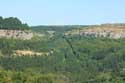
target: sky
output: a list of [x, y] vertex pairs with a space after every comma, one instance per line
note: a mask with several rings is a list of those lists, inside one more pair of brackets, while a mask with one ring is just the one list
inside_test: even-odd
[[17, 17], [23, 21], [24, 23], [28, 23], [30, 26], [43, 25], [91, 25], [95, 24], [112, 23], [125, 23], [125, 0], [0, 0], [0, 16], [7, 17]]

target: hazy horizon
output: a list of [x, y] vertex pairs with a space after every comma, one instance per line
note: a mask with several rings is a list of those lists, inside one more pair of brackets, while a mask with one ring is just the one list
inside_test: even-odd
[[0, 3], [0, 9], [1, 11], [0, 16], [7, 17], [18, 17], [22, 21], [27, 23], [31, 26], [42, 25], [91, 25], [109, 23], [125, 23], [125, 4], [124, 6], [125, 1], [123, 0], [102, 0], [104, 1], [96, 0], [60, 0], [62, 1], [56, 0], [19, 0], [2, 0]]

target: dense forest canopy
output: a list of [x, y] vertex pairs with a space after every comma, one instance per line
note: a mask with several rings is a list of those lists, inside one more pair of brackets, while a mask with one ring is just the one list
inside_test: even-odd
[[29, 26], [27, 24], [23, 24], [18, 18], [14, 17], [12, 17], [4, 18], [0, 16], [0, 29], [13, 30], [25, 30], [29, 29]]
[[[1, 51], [0, 56], [1, 54], [0, 61], [0, 66], [4, 69], [0, 69], [0, 71], [1, 77], [0, 82], [11, 83], [9, 82], [5, 82], [9, 80], [13, 83], [65, 83], [124, 83], [125, 81], [125, 69], [124, 71], [125, 65], [125, 43], [125, 39], [118, 39], [120, 40], [102, 38], [84, 37], [79, 38], [79, 36], [69, 36], [63, 37], [59, 35], [57, 35], [52, 38], [43, 40], [43, 38], [28, 40], [22, 40], [4, 39], [0, 39], [0, 49]], [[13, 56], [13, 50], [25, 50], [43, 51], [53, 50], [54, 52], [52, 55], [48, 56], [35, 56], [35, 55], [31, 57], [29, 56]], [[74, 53], [75, 50], [75, 55]], [[62, 75], [61, 77], [59, 76]], [[7, 78], [9, 79], [4, 79]]]

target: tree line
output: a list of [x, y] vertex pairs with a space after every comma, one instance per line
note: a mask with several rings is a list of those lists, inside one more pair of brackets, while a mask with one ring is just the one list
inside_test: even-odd
[[18, 18], [14, 17], [2, 18], [4, 17], [0, 16], [0, 29], [13, 30], [25, 30], [29, 29], [29, 28], [28, 24], [24, 23], [21, 22]]

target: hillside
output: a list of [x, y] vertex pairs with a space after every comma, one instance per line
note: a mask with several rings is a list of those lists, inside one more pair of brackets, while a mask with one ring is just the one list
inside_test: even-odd
[[32, 30], [37, 32], [50, 31], [62, 32], [63, 33], [64, 32], [72, 29], [78, 27], [77, 25], [59, 25], [55, 26], [57, 25], [53, 25], [47, 26], [48, 25], [44, 26], [42, 25], [40, 26], [31, 26], [31, 28]]
[[[125, 39], [120, 37], [120, 39], [116, 39], [119, 37], [112, 38], [115, 36], [109, 38], [100, 36], [97, 36], [96, 38], [95, 34], [108, 33], [109, 31], [116, 34], [120, 34], [124, 33], [124, 25], [118, 24], [109, 25], [104, 25], [82, 26], [70, 26], [70, 28], [64, 27], [60, 30], [59, 28], [55, 27], [55, 30], [54, 30], [50, 28], [55, 26], [49, 26], [49, 28], [44, 26], [44, 28], [42, 27], [36, 28], [38, 27], [31, 27], [31, 30], [11, 30], [1, 29], [0, 32], [1, 36], [0, 41], [0, 83], [124, 83], [125, 81], [125, 43]], [[24, 39], [26, 36], [26, 38], [30, 38], [32, 36], [28, 37], [31, 34], [33, 34], [33, 38], [29, 39]], [[24, 34], [23, 36], [21, 35]], [[10, 38], [5, 38], [8, 37]]]

